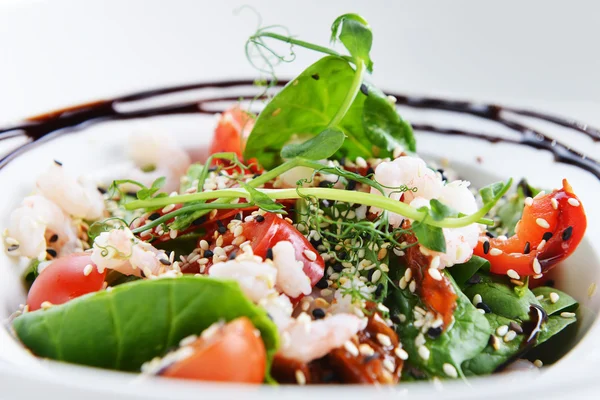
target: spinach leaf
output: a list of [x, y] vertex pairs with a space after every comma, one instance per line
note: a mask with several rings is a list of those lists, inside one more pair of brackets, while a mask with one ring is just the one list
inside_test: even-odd
[[416, 143], [411, 125], [400, 117], [394, 105], [390, 102], [385, 94], [371, 85], [367, 85], [368, 95], [364, 105], [364, 109], [362, 117], [364, 131], [368, 139], [380, 149], [384, 150], [380, 156], [390, 156], [396, 147], [402, 147], [412, 151], [416, 151]]
[[277, 329], [265, 311], [248, 300], [235, 282], [217, 280], [204, 277], [185, 276], [180, 278], [136, 281], [117, 286], [110, 291], [102, 291], [76, 298], [65, 304], [24, 314], [14, 320], [13, 326], [18, 337], [34, 354], [41, 357], [98, 367], [129, 371], [137, 371], [144, 362], [163, 355], [182, 339], [192, 334], [199, 334], [213, 323], [222, 320], [228, 321], [241, 316], [247, 316], [260, 332], [270, 361], [278, 346]]
[[452, 266], [449, 271], [458, 286], [462, 288], [472, 276], [476, 273], [481, 269], [485, 270], [489, 270], [490, 264], [487, 260], [478, 256], [473, 255], [470, 260], [465, 263]]
[[[566, 311], [575, 311], [579, 305], [576, 300], [567, 294], [554, 288], [543, 286], [532, 289], [532, 291], [535, 296], [544, 296], [542, 300], [539, 300], [540, 304], [549, 316]], [[557, 302], [553, 303], [550, 298], [550, 293], [556, 293], [559, 297]]]
[[457, 301], [457, 307], [454, 313], [454, 323], [436, 339], [432, 339], [425, 335], [426, 341], [425, 345], [430, 351], [430, 356], [428, 360], [424, 360], [419, 354], [415, 341], [421, 330], [414, 326], [414, 309], [415, 305], [424, 306], [418, 296], [405, 289], [391, 289], [387, 303], [389, 308], [395, 313], [400, 313], [406, 316], [406, 322], [397, 325], [396, 327], [404, 349], [408, 352], [410, 362], [431, 376], [446, 377], [443, 366], [446, 362], [453, 365], [462, 376], [461, 365], [464, 361], [472, 358], [479, 354], [486, 347], [491, 331], [488, 321], [471, 303], [469, 299], [462, 293], [448, 273], [446, 274], [458, 296]]
[[412, 226], [413, 233], [414, 233], [419, 243], [425, 247], [431, 250], [441, 252], [446, 252], [446, 244], [445, 239], [442, 228], [432, 226], [425, 223], [422, 221], [420, 222], [414, 222]]
[[281, 158], [288, 159], [299, 157], [311, 160], [317, 160], [326, 159], [332, 156], [342, 146], [345, 139], [344, 133], [338, 129], [332, 128], [327, 128], [316, 136], [300, 144], [289, 144], [283, 147], [281, 151]]
[[[256, 158], [263, 167], [270, 169], [281, 163], [280, 151], [294, 134], [317, 134], [326, 129], [342, 105], [353, 82], [355, 72], [344, 58], [329, 56], [321, 59], [309, 67], [296, 78], [290, 82], [270, 101], [259, 115], [246, 144], [244, 155], [245, 159]], [[370, 157], [372, 145], [363, 133], [361, 117], [365, 96], [359, 92], [349, 110], [337, 126], [347, 137], [340, 151], [352, 158], [357, 156]]]
[[331, 30], [331, 41], [335, 42], [338, 37], [352, 56], [356, 59], [360, 59], [364, 61], [369, 72], [372, 72], [373, 64], [369, 54], [372, 46], [372, 33], [368, 23], [360, 16], [356, 14], [344, 14], [337, 18], [332, 25]]
[[465, 295], [472, 299], [477, 294], [481, 295], [483, 302], [490, 307], [492, 313], [508, 318], [513, 319], [527, 320], [529, 317], [530, 304], [541, 305], [534, 295], [528, 288], [522, 297], [518, 295], [509, 284], [497, 282], [485, 282], [466, 287], [464, 290]]
[[577, 319], [576, 317], [569, 317], [565, 318], [558, 315], [554, 315], [549, 317], [547, 322], [545, 323], [544, 328], [540, 333], [538, 340], [537, 345], [540, 345], [550, 339], [555, 335], [561, 332], [568, 326], [574, 323], [576, 323]]

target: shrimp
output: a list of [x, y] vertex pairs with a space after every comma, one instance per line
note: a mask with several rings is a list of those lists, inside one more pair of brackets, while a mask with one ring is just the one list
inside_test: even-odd
[[[405, 202], [415, 208], [428, 207], [430, 200], [436, 199], [460, 213], [469, 214], [477, 212], [477, 205], [475, 197], [469, 189], [470, 182], [459, 180], [444, 184], [440, 176], [430, 169], [422, 159], [416, 157], [402, 156], [391, 162], [383, 162], [376, 167], [375, 174], [375, 179], [384, 186], [397, 187], [404, 185], [413, 190], [393, 193], [393, 189], [385, 189], [386, 195], [393, 199]], [[481, 231], [480, 225], [475, 224], [460, 228], [442, 228], [446, 242], [446, 252], [442, 253], [433, 251], [420, 245], [423, 254], [433, 256], [440, 256], [440, 268], [449, 267], [455, 264], [467, 262], [471, 257]], [[399, 227], [405, 217], [391, 212], [389, 218], [391, 224]], [[381, 213], [380, 209], [372, 207], [370, 212]], [[374, 189], [371, 189], [371, 193], [381, 193]]]
[[256, 262], [236, 259], [218, 263], [211, 266], [209, 270], [209, 276], [221, 279], [231, 279], [237, 281], [245, 295], [249, 297], [252, 301], [256, 303], [272, 294], [276, 294], [275, 285], [277, 274], [277, 269], [273, 266], [263, 262]]
[[10, 255], [19, 255], [24, 257], [46, 259], [47, 238], [52, 242], [54, 248], [59, 248], [61, 257], [75, 252], [82, 251], [76, 228], [68, 216], [55, 203], [40, 195], [34, 195], [25, 198], [20, 206], [11, 213], [6, 240]]
[[88, 180], [77, 180], [66, 172], [64, 166], [53, 163], [46, 172], [40, 175], [37, 180], [37, 187], [42, 195], [50, 200], [60, 207], [66, 214], [74, 217], [89, 220], [96, 220], [102, 217], [105, 209], [103, 197], [97, 188], [95, 184]]
[[287, 241], [280, 241], [273, 246], [273, 261], [274, 265], [277, 269], [277, 277], [276, 286], [279, 290], [292, 298], [296, 298], [302, 294], [307, 295], [311, 293], [312, 287], [310, 279], [303, 270], [304, 266], [303, 262], [296, 260], [295, 254], [295, 250], [291, 242]]
[[[173, 143], [166, 135], [154, 134], [146, 132], [137, 132], [130, 135], [128, 145], [128, 155], [130, 161], [117, 164], [100, 172], [88, 176], [100, 186], [109, 186], [113, 180], [126, 178], [150, 187], [155, 180], [161, 177], [167, 178], [162, 189], [168, 192], [179, 190], [180, 178], [185, 175], [191, 163], [190, 156], [179, 146]], [[132, 184], [123, 184], [122, 189], [126, 191], [138, 191], [139, 187]]]

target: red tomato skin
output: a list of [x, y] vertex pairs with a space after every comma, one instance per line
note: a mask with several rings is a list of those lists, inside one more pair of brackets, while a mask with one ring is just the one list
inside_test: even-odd
[[206, 339], [200, 337], [190, 345], [195, 351], [191, 356], [175, 363], [164, 370], [160, 376], [194, 380], [229, 382], [259, 384], [263, 382], [266, 369], [266, 351], [260, 335], [256, 335], [254, 326], [248, 318], [240, 317], [230, 322], [210, 337]]
[[62, 304], [72, 299], [83, 295], [101, 290], [103, 287], [106, 275], [106, 271], [100, 274], [95, 266], [89, 275], [84, 275], [84, 269], [88, 264], [92, 264], [90, 255], [82, 253], [78, 253], [55, 260], [43, 270], [34, 282], [29, 291], [27, 299], [27, 303], [30, 311], [34, 311], [40, 308], [42, 303], [47, 301], [54, 305]]
[[209, 151], [209, 155], [221, 152], [235, 152], [240, 159], [242, 158], [246, 139], [254, 125], [254, 118], [247, 112], [237, 106], [235, 106], [224, 112], [219, 119]]
[[[505, 274], [511, 269], [521, 276], [537, 275], [533, 266], [536, 258], [539, 263], [543, 274], [547, 272], [574, 252], [583, 238], [587, 225], [587, 220], [583, 206], [566, 180], [563, 180], [563, 188], [556, 190], [551, 193], [534, 200], [532, 206], [525, 206], [522, 221], [526, 221], [524, 226], [520, 226], [515, 235], [505, 241], [498, 239], [489, 239], [490, 247], [502, 250], [502, 254], [496, 255], [486, 254], [483, 247], [484, 242], [480, 241], [474, 250], [475, 254], [490, 261], [491, 266], [490, 271], [496, 274]], [[551, 232], [552, 236], [544, 245], [542, 249], [537, 249], [542, 241], [542, 236], [545, 232]], [[539, 218], [543, 218], [549, 223], [549, 228], [541, 228], [535, 221]], [[531, 252], [527, 254], [522, 253], [526, 242], [530, 243]], [[552, 205], [553, 198], [557, 204], [556, 210]], [[571, 205], [575, 201], [576, 206]], [[526, 228], [532, 226], [531, 230]], [[569, 234], [565, 233], [569, 229]]]

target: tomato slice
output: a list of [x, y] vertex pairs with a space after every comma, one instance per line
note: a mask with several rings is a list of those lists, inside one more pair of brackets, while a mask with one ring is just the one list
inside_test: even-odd
[[518, 224], [515, 235], [505, 240], [496, 238], [480, 240], [474, 251], [475, 254], [488, 260], [491, 265], [491, 272], [497, 274], [505, 274], [511, 269], [521, 276], [527, 276], [544, 274], [575, 251], [583, 237], [587, 226], [587, 221], [584, 208], [565, 178], [562, 188], [555, 190], [551, 193], [535, 198], [531, 204], [524, 206], [523, 216]]
[[[32, 285], [28, 294], [27, 303], [31, 312], [40, 308], [42, 303], [47, 301], [54, 305], [62, 304], [72, 299], [83, 295], [101, 290], [103, 286], [106, 274], [106, 271], [99, 273], [97, 269], [93, 264], [89, 254], [80, 253], [57, 259], [47, 266], [36, 279]], [[88, 271], [87, 265], [93, 265], [91, 271]], [[89, 272], [87, 276], [84, 272]]]
[[[222, 152], [235, 152], [241, 160], [246, 140], [250, 133], [254, 125], [254, 117], [248, 112], [243, 110], [238, 106], [234, 106], [222, 114], [218, 122], [210, 148], [209, 147], [210, 154]], [[215, 165], [222, 164], [218, 160]]]
[[209, 334], [205, 334], [189, 345], [193, 350], [193, 354], [167, 367], [161, 374], [163, 376], [177, 378], [198, 380], [260, 384], [264, 380], [266, 368], [266, 350], [260, 335], [249, 319], [245, 317], [241, 317], [230, 322]]

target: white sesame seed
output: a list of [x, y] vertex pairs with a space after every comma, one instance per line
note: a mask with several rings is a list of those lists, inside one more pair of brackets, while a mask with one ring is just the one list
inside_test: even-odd
[[403, 349], [399, 347], [396, 347], [394, 350], [395, 355], [402, 360], [407, 360], [409, 356], [407, 352]]
[[537, 359], [532, 363], [538, 368], [542, 368], [543, 366], [543, 362], [541, 360]]
[[331, 295], [333, 293], [332, 290], [328, 289], [322, 289], [320, 292], [321, 296], [323, 297], [327, 297]]
[[430, 351], [427, 347], [423, 346], [420, 346], [418, 349], [418, 353], [421, 358], [425, 360], [428, 360], [430, 356]]
[[508, 333], [509, 327], [506, 325], [500, 325], [496, 330], [496, 334], [499, 336], [504, 336]]
[[484, 314], [486, 313], [484, 309], [480, 308], [477, 308], [477, 310], [480, 314]]
[[560, 316], [564, 318], [572, 318], [576, 316], [576, 314], [572, 312], [561, 312]]
[[536, 220], [536, 224], [541, 227], [545, 229], [548, 229], [550, 226], [548, 222], [545, 219], [541, 218], [537, 218]]
[[383, 361], [383, 366], [389, 371], [393, 373], [395, 370], [395, 365], [393, 361], [387, 358]]
[[543, 277], [543, 274], [537, 274], [532, 277], [535, 279], [539, 279]]
[[162, 213], [164, 214], [168, 213], [174, 209], [175, 207], [175, 205], [173, 204], [171, 204], [166, 206], [162, 209]]
[[344, 344], [344, 348], [352, 355], [356, 357], [357, 356], [359, 355], [359, 351], [355, 344], [351, 341], [346, 341]]
[[419, 333], [415, 339], [415, 346], [418, 347], [422, 346], [423, 345], [426, 343], [426, 340], [423, 334], [421, 333]]
[[551, 292], [549, 296], [550, 300], [552, 303], [556, 303], [558, 302], [560, 298], [558, 294], [555, 292]]
[[198, 336], [193, 334], [194, 335], [190, 335], [184, 338], [179, 342], [179, 346], [182, 347], [189, 345], [196, 341], [198, 338]]
[[[433, 257], [430, 263], [430, 269], [435, 269], [439, 268], [440, 264], [441, 261], [440, 256], [436, 256], [434, 257]], [[439, 280], [441, 280], [440, 278]]]
[[448, 363], [444, 363], [443, 366], [443, 370], [446, 375], [452, 378], [457, 378], [458, 376], [458, 374], [456, 368], [452, 365]]
[[234, 233], [234, 237], [238, 237], [238, 236], [242, 235], [243, 231], [243, 226], [239, 225], [238, 225], [234, 228], [233, 235]]
[[372, 273], [371, 282], [374, 283], [375, 283], [379, 281], [382, 275], [382, 272], [379, 270], [375, 270], [373, 274]]
[[555, 198], [551, 198], [551, 204], [554, 210], [557, 210], [558, 208], [558, 202]]
[[576, 199], [574, 198], [569, 198], [567, 203], [574, 207], [576, 207], [580, 206], [580, 202]]
[[52, 303], [48, 301], [45, 301], [41, 303], [41, 308], [44, 309], [44, 310], [49, 308], [53, 306], [53, 304]]
[[502, 250], [496, 248], [492, 248], [489, 250], [489, 254], [492, 256], [497, 256], [502, 254], [503, 253]]
[[376, 337], [380, 344], [384, 346], [391, 346], [392, 344], [390, 337], [386, 335], [381, 333], [377, 333]]
[[533, 203], [533, 198], [529, 197], [527, 197], [524, 202], [526, 204], [524, 205], [531, 206]]
[[407, 268], [404, 274], [404, 278], [408, 283], [412, 278], [412, 270], [409, 268]]
[[365, 159], [364, 158], [359, 156], [359, 157], [356, 158], [356, 165], [360, 168], [366, 168], [368, 165]]
[[504, 342], [509, 342], [516, 338], [517, 334], [515, 331], [511, 330], [509, 330], [503, 338]]
[[393, 251], [396, 256], [401, 257], [405, 255], [405, 252], [397, 248], [394, 248]]
[[543, 240], [538, 244], [537, 249], [538, 251], [542, 251], [546, 244], [546, 240]]
[[6, 244], [11, 245], [19, 245], [19, 241], [11, 237], [6, 237], [5, 240]]
[[403, 276], [399, 281], [399, 288], [402, 290], [407, 289], [405, 288], [409, 285], [408, 284], [405, 278]]
[[496, 238], [499, 240], [504, 241], [508, 240], [508, 237], [505, 235], [501, 235]]
[[588, 297], [591, 298], [595, 295], [597, 288], [597, 284], [592, 282], [588, 288], [587, 294], [588, 292]]
[[296, 370], [295, 372], [295, 376], [296, 380], [299, 385], [305, 385], [306, 383], [306, 378], [304, 374], [301, 370]]
[[315, 261], [317, 257], [316, 253], [311, 250], [304, 250], [303, 254], [307, 257], [306, 258], [310, 260], [311, 261]]
[[544, 299], [544, 295], [540, 295], [536, 296], [536, 299], [540, 301]]
[[478, 305], [478, 304], [482, 303], [482, 296], [479, 294], [475, 294], [473, 298], [472, 302], [474, 305]]
[[537, 199], [545, 195], [546, 194], [545, 191], [541, 191], [533, 198], [536, 199]]
[[176, 230], [171, 229], [169, 232], [169, 235], [171, 239], [175, 239], [177, 237], [178, 233], [178, 231]]
[[439, 270], [434, 268], [429, 268], [428, 271], [429, 275], [435, 280], [440, 281], [442, 280], [442, 275], [441, 275]]
[[93, 269], [93, 265], [89, 264], [88, 264], [84, 267], [83, 272], [84, 276], [89, 276], [91, 273]]
[[533, 270], [535, 274], [541, 274], [542, 270], [541, 265], [538, 259], [536, 257], [533, 261]]
[[416, 290], [416, 281], [414, 280], [412, 280], [409, 285], [409, 289], [411, 293], [414, 293]]
[[373, 348], [369, 345], [365, 343], [361, 344], [360, 344], [358, 348], [361, 355], [370, 356], [374, 354], [375, 354], [375, 352]]
[[513, 269], [509, 269], [507, 272], [507, 274], [510, 278], [518, 280], [519, 278], [520, 280], [520, 275], [514, 270]]

